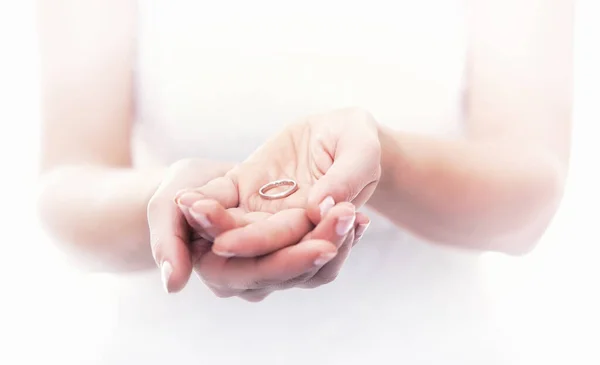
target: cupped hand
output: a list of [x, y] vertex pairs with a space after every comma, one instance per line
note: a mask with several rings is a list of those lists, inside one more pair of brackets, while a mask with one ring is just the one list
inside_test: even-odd
[[[357, 236], [361, 236], [368, 223], [368, 217], [343, 210], [364, 204], [374, 191], [380, 176], [380, 149], [375, 122], [368, 113], [353, 108], [307, 118], [287, 128], [260, 148], [245, 161], [226, 174], [193, 191], [178, 195], [177, 200], [190, 225], [198, 232], [198, 237], [210, 241], [217, 237], [212, 246], [212, 253], [233, 263], [232, 257], [264, 260], [269, 257], [301, 248], [320, 242], [321, 251], [314, 250], [308, 255], [314, 262], [316, 255], [328, 254], [324, 241], [331, 242], [342, 252], [348, 251]], [[290, 280], [308, 286], [319, 286], [319, 280], [312, 280], [310, 276], [320, 277], [319, 273], [329, 273], [325, 282], [337, 273], [346, 254], [339, 257], [316, 272], [314, 268], [298, 276], [305, 281], [292, 278], [292, 270], [270, 281], [278, 286], [287, 286]], [[264, 184], [277, 179], [294, 179], [299, 189], [287, 198], [270, 200], [260, 196], [259, 190]], [[253, 288], [261, 285], [226, 285], [230, 292], [245, 290], [265, 290]], [[207, 264], [202, 258], [197, 266], [200, 276], [208, 282], [215, 281], [212, 275], [207, 280], [202, 267]], [[336, 205], [336, 203], [352, 201], [351, 205]], [[212, 199], [209, 203], [201, 199]], [[355, 231], [350, 227], [356, 223]]]
[[[274, 214], [288, 208], [305, 208], [312, 223], [317, 224], [326, 211], [336, 203], [343, 202], [352, 202], [358, 209], [368, 200], [375, 190], [381, 174], [381, 150], [376, 122], [370, 114], [360, 109], [343, 109], [328, 113], [311, 116], [289, 126], [259, 148], [248, 158], [225, 175], [210, 182], [196, 192], [214, 198], [226, 208], [239, 208], [245, 213], [267, 213]], [[262, 186], [270, 182], [281, 179], [294, 179], [298, 185], [298, 191], [283, 199], [268, 200], [260, 196], [259, 191]]]
[[[168, 292], [179, 292], [187, 283], [194, 265], [204, 261], [208, 264], [198, 273], [205, 273], [210, 277], [219, 279], [213, 281], [222, 283], [218, 288], [208, 285], [221, 296], [239, 295], [249, 300], [256, 300], [265, 296], [266, 284], [259, 290], [256, 284], [248, 285], [248, 290], [222, 290], [229, 282], [233, 288], [239, 288], [242, 281], [247, 280], [256, 283], [270, 283], [269, 288], [273, 287], [278, 278], [292, 278], [299, 272], [307, 273], [311, 276], [315, 269], [321, 267], [331, 259], [331, 264], [343, 256], [343, 252], [336, 249], [348, 237], [331, 235], [332, 229], [319, 229], [303, 237], [303, 244], [292, 250], [278, 254], [269, 259], [253, 260], [231, 260], [227, 265], [219, 266], [218, 263], [224, 259], [210, 251], [211, 243], [200, 236], [206, 234], [188, 224], [182, 210], [174, 202], [172, 198], [188, 186], [202, 186], [217, 177], [222, 176], [233, 167], [229, 164], [217, 163], [199, 159], [185, 159], [175, 163], [168, 169], [162, 182], [150, 200], [147, 209], [152, 255], [160, 268], [165, 288]], [[224, 230], [232, 227], [231, 222], [223, 219], [229, 217], [218, 210], [221, 205], [204, 200], [197, 205], [216, 223], [209, 231], [215, 234], [220, 226]], [[349, 217], [354, 210], [353, 205], [331, 210], [335, 215]], [[360, 214], [355, 223], [368, 224], [368, 219]], [[301, 210], [296, 209], [289, 212], [292, 216], [306, 216]], [[315, 277], [328, 281], [328, 270]], [[322, 226], [326, 227], [336, 221], [335, 216], [331, 215], [328, 223], [324, 222]], [[187, 219], [197, 226], [197, 221]], [[301, 276], [295, 282], [303, 281]], [[186, 210], [188, 217], [190, 212]]]
[[[249, 301], [260, 301], [274, 291], [297, 287], [315, 287], [328, 283], [335, 279], [352, 246], [357, 240], [356, 231], [369, 224], [369, 220], [364, 214], [356, 213], [352, 203], [340, 203], [331, 208], [323, 220], [313, 229], [304, 210], [299, 208], [288, 209], [264, 219], [248, 221], [243, 217], [235, 218], [216, 201], [208, 199], [200, 199], [187, 211], [201, 212], [204, 223], [211, 221], [210, 226], [199, 227], [194, 222], [197, 240], [193, 246], [194, 269], [201, 280], [219, 297], [237, 296]], [[214, 252], [211, 241], [201, 237], [207, 234], [217, 236], [215, 244], [228, 240], [237, 241], [241, 239], [250, 244], [237, 246], [241, 249], [234, 253]], [[293, 222], [302, 223], [296, 226]]]
[[185, 159], [172, 164], [167, 170], [163, 181], [149, 201], [147, 208], [147, 215], [150, 237], [151, 250], [154, 258], [161, 271], [164, 284], [167, 291], [179, 291], [184, 287], [188, 280], [192, 271], [191, 242], [192, 232], [181, 211], [173, 201], [173, 197], [180, 191], [191, 186], [202, 186], [216, 178], [225, 175], [234, 165], [208, 161], [200, 159]]

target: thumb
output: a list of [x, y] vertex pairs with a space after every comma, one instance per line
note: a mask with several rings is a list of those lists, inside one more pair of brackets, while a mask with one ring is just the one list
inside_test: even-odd
[[343, 202], [352, 202], [358, 209], [365, 203], [373, 193], [379, 180], [381, 172], [380, 161], [381, 152], [378, 144], [366, 148], [360, 144], [353, 144], [345, 146], [340, 144], [335, 152], [334, 162], [324, 175], [314, 184], [309, 194], [307, 205], [307, 212], [310, 219], [314, 224], [318, 224], [321, 220], [334, 205]]
[[169, 293], [177, 292], [183, 289], [189, 280], [192, 269], [192, 265], [187, 237], [188, 235], [183, 215], [180, 210], [171, 199], [165, 199], [155, 198], [148, 204], [147, 214], [151, 248], [154, 259], [160, 270], [161, 276], [165, 290]]

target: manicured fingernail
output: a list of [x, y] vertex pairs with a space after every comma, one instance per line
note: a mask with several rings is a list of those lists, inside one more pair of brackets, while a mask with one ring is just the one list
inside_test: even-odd
[[336, 227], [336, 232], [339, 236], [343, 236], [347, 234], [351, 230], [354, 225], [355, 219], [355, 215], [351, 215], [351, 216], [344, 217], [340, 217], [338, 220]]
[[335, 204], [334, 200], [331, 196], [327, 196], [319, 205], [321, 217], [322, 218], [323, 218]]
[[227, 251], [222, 251], [217, 249], [217, 251], [213, 246], [213, 248], [212, 250], [215, 255], [226, 258], [230, 258], [235, 256], [235, 254], [231, 252]]
[[182, 193], [177, 196], [176, 195], [175, 202], [179, 205], [181, 205], [185, 207], [191, 208], [194, 203], [203, 198], [204, 197], [200, 194], [193, 192], [182, 192]]
[[369, 226], [370, 225], [370, 221], [369, 223], [361, 224], [359, 224], [356, 230], [355, 237], [356, 235], [355, 239], [357, 240], [361, 238]]
[[193, 209], [190, 209], [190, 213], [193, 218], [205, 229], [210, 228], [212, 225], [210, 221], [207, 216], [203, 213], [198, 212]]
[[318, 267], [320, 267], [324, 265], [333, 259], [337, 254], [336, 252], [332, 252], [330, 253], [326, 253], [322, 254], [314, 261], [314, 265]]
[[170, 294], [169, 286], [168, 285], [170, 276], [171, 276], [173, 269], [172, 265], [168, 261], [164, 261], [161, 265], [161, 277], [165, 291]]

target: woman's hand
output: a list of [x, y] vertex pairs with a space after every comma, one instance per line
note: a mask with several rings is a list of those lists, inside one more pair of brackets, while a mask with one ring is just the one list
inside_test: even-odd
[[[179, 291], [186, 285], [194, 265], [203, 262], [209, 263], [205, 270], [198, 271], [202, 277], [207, 275], [216, 278], [212, 281], [223, 283], [228, 282], [233, 287], [241, 281], [250, 279], [257, 283], [276, 282], [275, 277], [291, 278], [297, 276], [297, 272], [308, 273], [322, 266], [335, 256], [338, 261], [343, 256], [343, 252], [337, 252], [336, 245], [341, 245], [343, 241], [352, 237], [330, 235], [333, 230], [322, 229], [311, 232], [307, 228], [303, 238], [304, 244], [295, 249], [268, 259], [251, 259], [247, 263], [232, 259], [229, 264], [220, 267], [209, 264], [224, 260], [210, 251], [211, 242], [201, 237], [200, 230], [193, 230], [199, 224], [190, 217], [189, 209], [184, 210], [193, 227], [186, 222], [186, 217], [174, 202], [174, 196], [181, 196], [181, 190], [191, 186], [202, 186], [229, 171], [233, 165], [197, 159], [186, 159], [174, 163], [167, 172], [165, 177], [148, 204], [147, 215], [150, 233], [152, 253], [156, 263], [160, 267], [165, 289], [169, 292]], [[249, 289], [247, 293], [239, 290], [226, 291], [209, 286], [221, 296], [239, 295], [251, 301], [266, 296], [264, 287], [260, 290]], [[208, 200], [204, 200], [198, 205], [206, 209], [206, 214], [218, 224], [210, 231], [214, 233], [219, 226], [223, 227], [228, 223], [219, 219], [219, 204], [213, 204]], [[324, 221], [323, 228], [337, 221], [334, 214], [348, 216], [350, 210], [354, 215], [354, 207], [350, 205], [333, 210], [328, 223]], [[302, 280], [313, 286], [317, 279], [324, 280], [331, 280], [331, 270], [322, 271], [313, 281]], [[360, 213], [354, 224], [368, 224], [368, 219]], [[300, 215], [306, 217], [302, 210], [292, 210], [290, 214], [296, 216]], [[256, 284], [250, 287], [257, 288]]]
[[[333, 281], [337, 275], [351, 248], [358, 238], [355, 233], [368, 225], [370, 220], [363, 214], [355, 212], [355, 207], [350, 203], [340, 203], [330, 209], [326, 216], [314, 229], [303, 209], [295, 208], [284, 210], [278, 214], [252, 221], [247, 220], [243, 215], [234, 218], [233, 210], [226, 211], [218, 202], [208, 199], [199, 199], [191, 207], [181, 206], [187, 217], [202, 215], [203, 226], [198, 227], [198, 222], [191, 220], [196, 232], [192, 247], [194, 269], [200, 279], [219, 297], [229, 297], [236, 296], [249, 301], [260, 301], [275, 291], [296, 287], [313, 288]], [[251, 244], [245, 252], [236, 254], [224, 253], [215, 254], [211, 248], [213, 242], [201, 236], [212, 235], [217, 236], [216, 242], [227, 240], [248, 239]], [[293, 225], [294, 220], [301, 225]]]
[[[319, 222], [326, 211], [338, 202], [352, 202], [358, 209], [372, 196], [381, 175], [381, 153], [376, 122], [370, 114], [360, 109], [344, 109], [324, 114], [312, 116], [290, 126], [258, 149], [249, 158], [222, 177], [212, 181], [195, 192], [216, 200], [226, 208], [237, 208], [253, 217], [263, 216], [277, 213], [285, 209], [302, 208], [307, 210], [310, 219], [315, 225]], [[294, 179], [298, 184], [298, 191], [283, 199], [269, 200], [260, 196], [259, 190], [264, 184], [279, 179]]]
[[[312, 269], [314, 279], [302, 272], [300, 281], [297, 277], [272, 276], [270, 283], [286, 286], [292, 281], [297, 284], [313, 286], [330, 281], [337, 273], [353, 242], [362, 235], [368, 224], [368, 218], [361, 214], [356, 215], [349, 207], [362, 206], [373, 193], [380, 176], [380, 148], [375, 122], [369, 114], [360, 110], [348, 109], [312, 117], [291, 126], [261, 147], [243, 163], [226, 174], [193, 191], [178, 196], [177, 200], [189, 223], [201, 237], [209, 241], [216, 237], [211, 252], [224, 259], [241, 258], [270, 257], [274, 255], [288, 255], [283, 252], [304, 247], [315, 240], [323, 240], [334, 243], [342, 254], [316, 272]], [[294, 179], [298, 184], [298, 190], [290, 196], [280, 200], [266, 200], [257, 192], [265, 183], [284, 178]], [[215, 277], [206, 278], [203, 274], [203, 259], [197, 264], [200, 275], [210, 282]], [[305, 256], [305, 264], [312, 264], [316, 250]], [[245, 290], [250, 287], [235, 285], [227, 289]], [[336, 202], [352, 202], [353, 205], [336, 205]], [[323, 245], [321, 254], [329, 253]], [[314, 224], [319, 225], [309, 236]], [[318, 280], [322, 275], [328, 279]], [[212, 201], [201, 201], [208, 197]], [[302, 245], [295, 246], [300, 240]]]
[[179, 291], [184, 287], [190, 276], [192, 269], [191, 245], [192, 233], [181, 211], [173, 201], [173, 197], [180, 191], [191, 186], [201, 186], [218, 177], [222, 176], [234, 166], [234, 165], [197, 159], [185, 159], [177, 162], [170, 166], [162, 182], [150, 200], [147, 209], [147, 215], [152, 253], [155, 261], [160, 268], [164, 284], [167, 291]]

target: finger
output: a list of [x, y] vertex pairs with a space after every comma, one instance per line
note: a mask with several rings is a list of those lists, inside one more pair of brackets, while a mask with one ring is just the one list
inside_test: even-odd
[[[243, 215], [241, 214], [234, 215], [236, 208], [232, 208], [232, 211], [221, 214], [209, 212], [203, 212], [201, 207], [194, 209], [182, 204], [178, 204], [179, 208], [185, 219], [188, 225], [192, 228], [191, 233], [192, 239], [203, 238], [209, 241], [214, 241], [216, 236], [215, 232], [218, 232], [220, 228], [224, 230], [233, 228], [237, 226], [235, 225], [232, 227], [230, 223], [231, 219], [236, 221]], [[220, 204], [214, 200], [212, 200], [207, 205], [211, 206], [204, 209], [211, 211], [215, 209], [213, 206], [217, 206], [224, 210]], [[212, 213], [218, 217], [213, 219], [214, 223], [211, 222], [211, 218], [207, 216]], [[192, 207], [203, 201], [205, 199], [200, 199], [195, 202]]]
[[356, 245], [362, 238], [364, 234], [369, 226], [371, 221], [370, 220], [368, 216], [363, 213], [359, 212], [356, 215], [356, 217], [354, 239], [353, 245]]
[[264, 255], [294, 244], [300, 241], [313, 227], [306, 214], [304, 209], [295, 208], [283, 210], [263, 220], [259, 220], [246, 226], [225, 232], [216, 238], [213, 247], [213, 252], [224, 257], [254, 257]]
[[202, 274], [208, 281], [216, 283], [220, 286], [235, 289], [259, 289], [273, 287], [324, 265], [336, 256], [336, 247], [329, 242], [322, 240], [308, 240], [292, 246], [286, 247], [271, 254], [255, 258], [235, 258], [225, 259], [212, 255], [207, 254], [200, 261], [200, 267]]
[[[321, 268], [297, 278], [298, 281], [297, 286], [303, 288], [312, 288], [329, 283], [335, 279], [338, 273], [349, 254], [351, 248], [356, 241], [355, 234], [359, 226], [370, 220], [365, 214], [356, 211], [356, 217], [354, 223], [347, 232], [347, 233], [342, 236], [338, 235], [338, 254], [336, 257]], [[349, 204], [353, 207], [353, 205], [349, 203], [341, 203], [337, 206]], [[327, 219], [327, 217], [320, 225], [323, 225]], [[335, 207], [330, 211], [334, 212]], [[313, 232], [317, 232], [316, 228]]]
[[[346, 227], [342, 231], [336, 228], [339, 217], [347, 217], [354, 214], [354, 206], [349, 203], [342, 203], [335, 206], [321, 224], [306, 236], [305, 239], [325, 239], [331, 242], [337, 246], [341, 246], [338, 255], [333, 259], [322, 266], [316, 265], [314, 269], [286, 281], [274, 282], [266, 289], [259, 289], [247, 290], [237, 295], [248, 301], [261, 301], [270, 293], [275, 290], [283, 290], [294, 287], [313, 288], [333, 281], [337, 276], [349, 254], [353, 241], [355, 241], [355, 232], [363, 225], [369, 223], [369, 218], [364, 214], [360, 212], [356, 213], [356, 219], [354, 225], [351, 225], [349, 231]], [[344, 236], [338, 233], [348, 231]], [[264, 297], [258, 293], [267, 293]]]
[[354, 239], [354, 234], [351, 232], [347, 237], [342, 246], [338, 249], [338, 253], [334, 259], [333, 259], [321, 268], [311, 277], [302, 284], [296, 285], [301, 288], [313, 288], [330, 283], [336, 279], [350, 253], [352, 247], [352, 243]]
[[317, 282], [321, 285], [328, 283], [336, 279], [344, 263], [349, 256], [352, 248], [360, 239], [359, 232], [362, 236], [370, 223], [370, 219], [364, 213], [358, 212], [356, 214], [356, 220], [352, 231], [347, 235], [342, 247], [338, 249], [338, 255], [320, 269], [318, 271], [311, 281]]
[[216, 178], [210, 181], [201, 187], [186, 189], [179, 191], [174, 198], [177, 204], [190, 208], [198, 201], [204, 199], [210, 199], [215, 200], [221, 204], [225, 208], [230, 208], [237, 207], [239, 202], [239, 196], [237, 187], [232, 179], [226, 176]]
[[304, 240], [315, 239], [320, 239], [330, 241], [337, 247], [341, 246], [350, 230], [354, 228], [354, 224], [356, 217], [354, 204], [345, 202], [338, 204], [332, 208], [314, 230], [307, 234], [304, 238]]
[[179, 210], [180, 209], [187, 223], [191, 229], [190, 235], [191, 239], [197, 239], [201, 238], [211, 242], [214, 241], [214, 237], [210, 236], [207, 232], [205, 232], [200, 223], [192, 216], [188, 207], [183, 206], [179, 206]]
[[[223, 284], [218, 275], [213, 274], [226, 263], [227, 259], [214, 255], [211, 250], [212, 243], [204, 240], [200, 240], [201, 244], [197, 245], [199, 254], [192, 256], [196, 259], [193, 262], [193, 271], [200, 280], [219, 298], [229, 298], [240, 294], [245, 291], [241, 289], [235, 289]], [[201, 241], [208, 243], [208, 245], [203, 245]], [[216, 281], [211, 278], [217, 278]]]
[[[355, 219], [355, 209], [353, 204], [349, 203], [340, 203], [333, 208], [315, 229], [306, 235], [302, 241], [318, 239], [329, 241], [337, 247], [341, 247], [347, 239], [349, 232], [356, 228]], [[305, 282], [318, 273], [320, 266], [317, 265], [313, 270], [304, 273], [299, 276], [285, 282], [275, 285], [274, 288], [278, 290], [284, 290], [296, 286]], [[332, 263], [328, 262], [324, 267], [326, 267]], [[336, 256], [332, 261], [338, 260]]]
[[[215, 235], [205, 231], [207, 226], [211, 226], [210, 222], [202, 211], [191, 209], [195, 204], [203, 200], [207, 199], [218, 202], [224, 209], [236, 207], [238, 203], [238, 197], [237, 188], [233, 180], [227, 177], [218, 177], [210, 181], [201, 187], [195, 188], [184, 189], [178, 192], [175, 196], [175, 201], [180, 208], [188, 223], [193, 229], [195, 234], [209, 240], [214, 240]], [[217, 228], [212, 229], [217, 231]]]
[[166, 291], [170, 293], [180, 291], [186, 284], [189, 279], [192, 269], [192, 265], [188, 245], [188, 240], [189, 232], [182, 213], [169, 197], [162, 196], [160, 190], [157, 193], [148, 204], [147, 213], [152, 254], [161, 271], [161, 277]]
[[333, 163], [323, 176], [319, 179], [311, 189], [307, 203], [307, 211], [312, 222], [316, 224], [325, 216], [327, 212], [335, 203], [344, 202], [353, 202], [356, 207], [361, 207], [372, 194], [380, 177], [380, 149], [378, 140], [373, 136], [360, 136], [361, 140], [357, 141], [352, 138], [341, 140], [336, 148]]
[[206, 239], [212, 240], [223, 232], [233, 229], [245, 226], [249, 223], [244, 217], [243, 213], [240, 209], [234, 208], [226, 210], [218, 201], [210, 199], [198, 200], [191, 208], [186, 209], [188, 213], [186, 217], [188, 222], [192, 228], [202, 236], [203, 233]]

